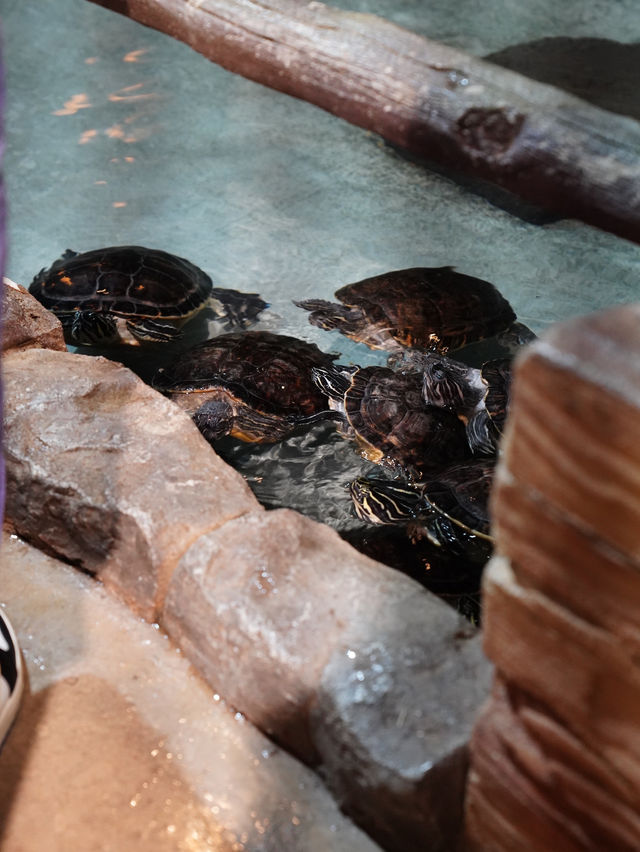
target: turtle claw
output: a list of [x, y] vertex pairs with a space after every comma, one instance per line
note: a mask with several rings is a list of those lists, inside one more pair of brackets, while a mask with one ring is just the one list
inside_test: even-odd
[[269, 307], [269, 303], [265, 302], [257, 293], [243, 293], [234, 289], [213, 287], [211, 291], [211, 299], [218, 318], [225, 321], [225, 328], [230, 331], [238, 329], [244, 329], [256, 322], [261, 312]]
[[164, 322], [152, 319], [143, 319], [141, 320], [127, 320], [126, 325], [129, 332], [140, 342], [155, 342], [164, 343], [178, 340], [182, 335], [182, 331], [170, 322]]
[[63, 330], [67, 330], [73, 342], [78, 344], [105, 345], [112, 342], [118, 338], [117, 324], [114, 318], [101, 312], [77, 311], [72, 315], [68, 315], [61, 319]]

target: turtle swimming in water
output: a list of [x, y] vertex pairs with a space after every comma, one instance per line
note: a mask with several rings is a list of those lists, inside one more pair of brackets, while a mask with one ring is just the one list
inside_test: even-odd
[[417, 372], [397, 373], [386, 367], [352, 367], [336, 365], [312, 370], [316, 383], [329, 399], [329, 407], [341, 417], [339, 428], [347, 437], [354, 437], [359, 446], [361, 455], [371, 461], [404, 471], [409, 475], [436, 468], [466, 458], [470, 453], [464, 427], [456, 415], [444, 409], [425, 404], [422, 395], [422, 374]]
[[493, 547], [493, 539], [490, 533], [489, 500], [495, 466], [495, 458], [471, 460], [451, 465], [420, 482], [403, 483], [385, 479], [359, 478], [350, 483], [349, 489], [357, 516], [361, 519], [376, 524], [406, 524], [408, 536], [416, 541], [425, 536], [433, 544], [473, 562], [483, 564], [490, 557]]
[[420, 361], [423, 371], [423, 397], [426, 402], [456, 412], [465, 425], [469, 444], [474, 453], [492, 454], [496, 452], [498, 443], [503, 431], [509, 402], [512, 368], [512, 360], [507, 358], [494, 359], [484, 363], [481, 368], [475, 368], [449, 357], [435, 353], [425, 353]]
[[180, 354], [173, 363], [157, 372], [152, 381], [153, 386], [167, 395], [188, 412], [204, 436], [211, 442], [228, 435], [247, 442], [272, 443], [288, 437], [299, 427], [333, 415], [328, 407], [326, 398], [312, 379], [312, 369], [329, 367], [337, 356], [322, 352], [316, 345], [289, 336], [263, 331], [246, 331], [224, 334], [198, 344]]
[[468, 344], [506, 332], [515, 322], [516, 316], [509, 303], [491, 282], [457, 272], [452, 266], [435, 268], [419, 267], [392, 271], [349, 284], [336, 291], [337, 303], [316, 299], [296, 301], [296, 305], [311, 312], [309, 316], [310, 323], [326, 330], [336, 329], [345, 335], [372, 348], [396, 352], [404, 348], [435, 349], [443, 352], [458, 349]]
[[207, 304], [211, 304], [219, 317], [227, 320], [229, 326], [243, 327], [254, 320], [267, 305], [257, 294], [244, 294], [235, 290], [213, 287], [210, 276], [189, 261], [164, 251], [134, 246], [114, 246], [78, 253], [68, 250], [50, 268], [40, 270], [29, 286], [30, 293], [59, 318], [68, 341], [73, 344], [106, 346], [118, 342], [134, 344], [172, 342], [181, 336], [180, 326]]

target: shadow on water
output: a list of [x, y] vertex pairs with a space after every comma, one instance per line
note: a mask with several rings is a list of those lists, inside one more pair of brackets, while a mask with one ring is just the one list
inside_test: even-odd
[[543, 83], [555, 86], [600, 108], [628, 116], [640, 120], [640, 100], [638, 96], [638, 81], [640, 77], [640, 43], [626, 44], [602, 38], [573, 38], [560, 36], [546, 38], [511, 46], [483, 57], [488, 61]]
[[[640, 118], [640, 100], [637, 94], [637, 87], [640, 76], [640, 43], [625, 44], [612, 40], [597, 38], [573, 38], [560, 36], [546, 38], [511, 46], [483, 57], [489, 62], [565, 91], [597, 107], [636, 119]], [[450, 139], [428, 140], [435, 157], [413, 153], [386, 142], [383, 147], [403, 160], [412, 162], [459, 185], [469, 192], [485, 199], [492, 205], [527, 223], [540, 226], [552, 224], [566, 218], [558, 212], [524, 199], [498, 184], [467, 173], [456, 167], [449, 154]]]

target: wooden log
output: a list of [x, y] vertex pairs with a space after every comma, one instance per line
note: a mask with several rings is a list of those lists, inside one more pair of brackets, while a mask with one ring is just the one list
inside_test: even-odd
[[572, 96], [413, 33], [375, 16], [341, 11], [317, 2], [302, 3], [294, 0], [90, 0], [179, 39], [228, 70], [314, 104], [424, 158], [496, 184], [523, 198], [564, 216], [577, 218], [640, 243], [640, 127], [633, 120], [595, 108]]

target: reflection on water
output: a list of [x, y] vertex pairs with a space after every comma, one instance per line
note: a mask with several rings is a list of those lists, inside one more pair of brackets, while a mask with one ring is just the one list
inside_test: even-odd
[[217, 442], [215, 448], [219, 455], [243, 475], [261, 503], [268, 509], [287, 507], [295, 509], [317, 521], [329, 524], [340, 532], [361, 525], [352, 512], [352, 505], [347, 486], [350, 480], [356, 477], [379, 473], [379, 467], [361, 458], [354, 450], [354, 445], [340, 436], [333, 423], [319, 423], [309, 430], [279, 443], [262, 445], [245, 443], [229, 438]]
[[354, 449], [354, 444], [340, 436], [333, 423], [319, 423], [308, 431], [279, 443], [268, 445], [247, 444], [228, 437], [218, 442], [215, 448], [219, 455], [243, 475], [259, 501], [268, 509], [292, 508], [317, 521], [328, 524], [359, 551], [412, 577], [472, 620], [478, 622], [480, 618], [480, 582], [482, 569], [462, 559], [449, 555], [425, 539], [414, 544], [409, 539], [404, 527], [378, 527], [361, 521], [355, 516], [347, 484], [358, 476], [381, 476], [380, 467], [360, 457]]

